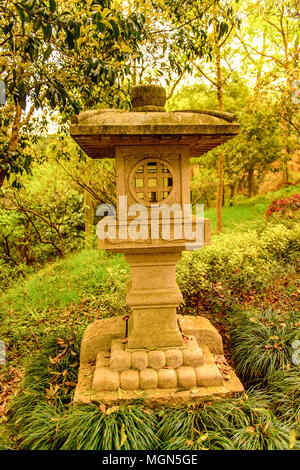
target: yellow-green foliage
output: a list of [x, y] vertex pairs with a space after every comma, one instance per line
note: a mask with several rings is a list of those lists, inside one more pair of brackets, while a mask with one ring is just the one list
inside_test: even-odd
[[243, 233], [231, 233], [227, 235], [221, 235], [214, 239], [211, 245], [202, 250], [184, 253], [177, 269], [177, 280], [181, 290], [185, 296], [199, 295], [201, 291], [211, 289], [213, 283], [218, 283], [222, 288], [247, 292], [254, 288], [259, 289], [265, 286], [274, 276], [282, 271], [283, 267], [281, 261], [290, 261], [290, 265], [283, 268], [294, 271], [299, 261], [300, 245], [300, 222], [292, 227], [288, 228], [281, 224], [277, 225], [267, 225], [260, 234], [254, 230]]

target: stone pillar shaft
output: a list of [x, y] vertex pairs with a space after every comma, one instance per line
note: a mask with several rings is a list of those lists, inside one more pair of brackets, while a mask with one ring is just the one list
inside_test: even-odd
[[130, 349], [183, 347], [183, 340], [177, 324], [176, 309], [182, 300], [182, 295], [176, 283], [176, 265], [180, 258], [181, 252], [162, 252], [134, 253], [126, 254], [126, 261], [130, 264], [132, 273], [132, 278], [127, 287], [127, 295], [126, 300], [132, 311], [129, 323], [127, 347]]

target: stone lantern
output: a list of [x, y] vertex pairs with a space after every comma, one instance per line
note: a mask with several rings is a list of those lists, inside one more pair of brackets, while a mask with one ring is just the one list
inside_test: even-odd
[[92, 401], [110, 403], [139, 398], [143, 398], [149, 402], [162, 402], [204, 398], [213, 395], [227, 396], [235, 392], [241, 392], [243, 388], [234, 371], [227, 366], [226, 381], [223, 376], [221, 365], [225, 363], [221, 336], [208, 320], [202, 317], [176, 315], [176, 309], [183, 299], [176, 283], [175, 270], [183, 250], [201, 248], [210, 242], [210, 220], [193, 214], [190, 208], [190, 157], [198, 157], [236, 135], [240, 131], [233, 114], [210, 111], [165, 112], [166, 93], [163, 87], [156, 85], [139, 85], [133, 88], [131, 96], [132, 112], [99, 109], [82, 112], [72, 120], [71, 135], [84, 151], [92, 158], [116, 158], [116, 189], [118, 202], [115, 216], [107, 216], [98, 223], [99, 248], [115, 252], [123, 252], [131, 268], [131, 279], [128, 284], [126, 300], [132, 313], [127, 317], [117, 317], [96, 321], [87, 327], [82, 341], [79, 377], [74, 400], [87, 403]]

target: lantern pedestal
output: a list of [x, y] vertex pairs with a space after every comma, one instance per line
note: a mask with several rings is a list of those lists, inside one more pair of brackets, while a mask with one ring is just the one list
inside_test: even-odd
[[[144, 349], [133, 350], [127, 347], [126, 326], [126, 320], [122, 317], [99, 320], [90, 325], [85, 332], [82, 342], [79, 376], [74, 398], [75, 402], [84, 403], [101, 402], [110, 405], [138, 399], [142, 399], [148, 406], [161, 404], [184, 403], [189, 400], [198, 401], [215, 397], [229, 397], [233, 394], [243, 392], [243, 387], [233, 370], [229, 367], [223, 354], [222, 340], [218, 332], [207, 319], [200, 317], [185, 316], [177, 315], [176, 319], [185, 340], [184, 346], [176, 348]], [[146, 336], [152, 335], [150, 330]]]
[[127, 287], [126, 303], [131, 307], [132, 313], [130, 317], [128, 331], [128, 342], [127, 346], [131, 349], [181, 347], [184, 345], [182, 337], [177, 324], [176, 309], [182, 300], [182, 295], [176, 283], [176, 265], [180, 258], [181, 252], [163, 252], [159, 253], [134, 253], [126, 254], [126, 260], [131, 267], [132, 277]]

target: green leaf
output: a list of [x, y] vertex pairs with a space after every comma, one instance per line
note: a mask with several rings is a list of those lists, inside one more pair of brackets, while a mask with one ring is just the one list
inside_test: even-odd
[[39, 17], [38, 17], [34, 20], [33, 27], [34, 32], [38, 31], [42, 24], [41, 18]]
[[50, 56], [52, 52], [52, 48], [51, 45], [49, 45], [43, 55], [43, 59], [44, 61], [48, 60], [48, 59]]
[[292, 449], [294, 448], [296, 441], [296, 432], [297, 431], [293, 430], [290, 432], [289, 439], [289, 448]]
[[50, 24], [48, 22], [48, 24], [44, 26], [43, 24], [44, 40], [47, 41], [51, 38], [52, 32], [52, 28]]
[[67, 43], [69, 48], [72, 49], [74, 48], [74, 40], [72, 32], [69, 30], [67, 30], [66, 33], [66, 41]]
[[49, 0], [49, 5], [51, 13], [52, 13], [56, 10], [57, 6], [56, 5], [56, 1], [54, 0]]
[[22, 26], [24, 26], [25, 20], [26, 19], [25, 14], [23, 9], [16, 5], [15, 7], [21, 20]]
[[126, 424], [122, 423], [121, 430], [121, 442], [120, 447], [122, 447], [125, 443], [127, 440], [127, 436], [125, 432], [125, 425]]
[[119, 27], [117, 23], [114, 19], [110, 19], [110, 23], [111, 23], [113, 29], [113, 33], [116, 40], [119, 36], [120, 32]]

